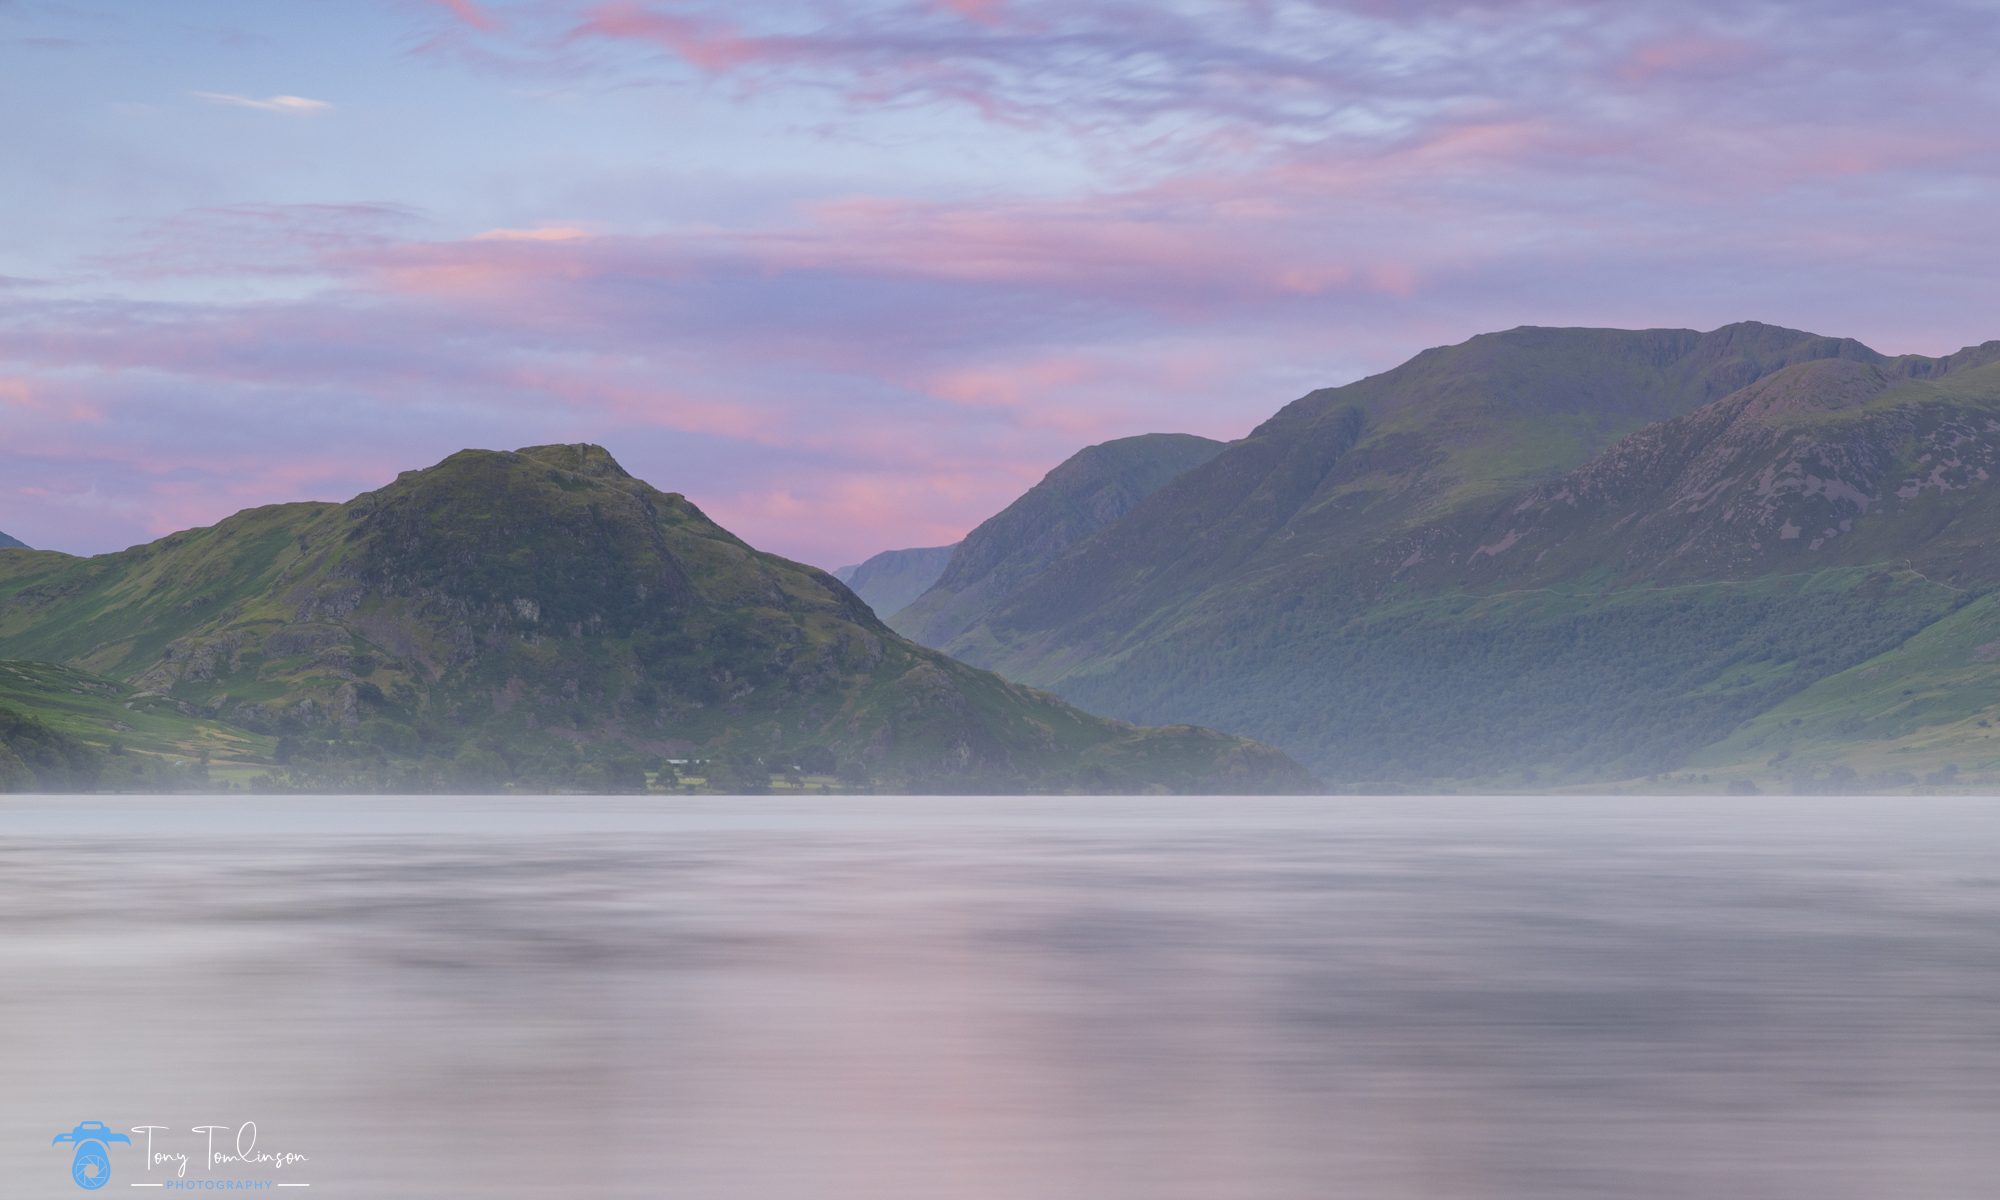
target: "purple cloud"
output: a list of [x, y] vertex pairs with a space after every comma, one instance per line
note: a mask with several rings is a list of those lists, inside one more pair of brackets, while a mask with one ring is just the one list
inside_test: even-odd
[[[1431, 2], [1132, 4], [1121, 0], [804, 0], [766, 5], [428, 0], [394, 9], [423, 52], [383, 59], [285, 176], [236, 159], [213, 202], [132, 211], [61, 254], [0, 270], [0, 528], [38, 543], [93, 551], [300, 494], [336, 500], [459, 448], [590, 437], [759, 544], [823, 564], [963, 533], [1084, 442], [1160, 428], [1236, 437], [1296, 393], [1389, 366], [1423, 347], [1518, 323], [1712, 326], [1747, 316], [1864, 338], [1889, 351], [1942, 352], [1989, 338], [2000, 98], [1986, 84], [1995, 16], [1976, 4]], [[139, 198], [168, 150], [215, 153], [208, 128], [135, 156]], [[311, 37], [277, 28], [258, 34], [303, 62]], [[22, 177], [62, 180], [70, 161], [49, 150]], [[92, 125], [84, 153], [115, 157], [117, 144]], [[687, 210], [706, 188], [749, 201]], [[499, 109], [540, 133], [492, 132]], [[374, 119], [372, 138], [343, 144], [335, 134]], [[36, 142], [73, 156], [76, 139], [45, 133]]]

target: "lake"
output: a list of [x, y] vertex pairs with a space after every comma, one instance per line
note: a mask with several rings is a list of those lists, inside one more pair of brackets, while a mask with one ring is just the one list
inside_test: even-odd
[[[2000, 1167], [2000, 803], [1984, 799], [355, 798], [14, 798], [0, 799], [0, 1176], [10, 1197], [78, 1195], [56, 1134], [93, 1119], [118, 1130], [157, 1125], [153, 1170], [141, 1144], [109, 1146], [110, 1192], [131, 1183], [270, 1178], [317, 1197], [645, 1197], [651, 1200], [1371, 1200], [1565, 1197], [1962, 1200], [1992, 1192]], [[253, 1121], [252, 1154], [303, 1153], [291, 1165], [210, 1164], [206, 1128], [233, 1147]]]

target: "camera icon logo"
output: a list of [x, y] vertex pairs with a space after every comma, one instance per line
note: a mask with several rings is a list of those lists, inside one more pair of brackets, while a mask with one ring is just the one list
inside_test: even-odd
[[73, 1130], [55, 1135], [51, 1144], [74, 1144], [76, 1148], [71, 1166], [72, 1180], [83, 1190], [96, 1190], [106, 1186], [110, 1177], [109, 1145], [113, 1143], [131, 1144], [129, 1136], [111, 1130], [101, 1122], [87, 1121], [78, 1124]]

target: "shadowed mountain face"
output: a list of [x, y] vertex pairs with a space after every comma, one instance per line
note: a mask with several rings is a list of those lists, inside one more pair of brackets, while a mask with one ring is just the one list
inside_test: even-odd
[[501, 453], [469, 450], [344, 504], [294, 504], [258, 509], [119, 554], [83, 559], [43, 552], [0, 557], [0, 657], [59, 663], [169, 697], [192, 713], [260, 732], [344, 746], [351, 760], [378, 763], [376, 784], [452, 762], [460, 777], [549, 782], [612, 755], [651, 757], [687, 751], [785, 760], [814, 745], [892, 785], [953, 787], [1245, 790], [1303, 787], [1304, 774], [1272, 750], [1201, 729], [1147, 730], [1103, 720], [903, 640], [827, 573], [754, 550], [707, 519], [692, 503], [632, 478], [600, 447], [570, 445]]
[[[946, 647], [960, 656], [1131, 719], [1195, 720], [1252, 733], [1292, 751], [1330, 779], [1354, 784], [1465, 781], [1512, 784], [1629, 776], [1707, 765], [1764, 768], [1788, 749], [1775, 728], [1748, 747], [1737, 731], [1824, 680], [1893, 652], [2000, 581], [2000, 343], [1941, 359], [1885, 357], [1855, 342], [1748, 324], [1712, 331], [1517, 330], [1426, 353], [1393, 372], [1302, 399], [1050, 566]], [[1938, 711], [1973, 719], [1963, 695]], [[1823, 766], [1838, 749], [1831, 738], [1813, 749]]]
[[973, 530], [958, 548], [936, 584], [902, 611], [885, 610], [893, 627], [925, 645], [942, 646], [976, 624], [1020, 587], [1036, 578], [1068, 550], [1113, 523], [1172, 480], [1221, 453], [1225, 444], [1186, 434], [1148, 434], [1090, 446], [1066, 460], [1011, 505]]
[[29, 711], [0, 702], [0, 792], [23, 791], [65, 792], [93, 790], [100, 780], [102, 758], [90, 746], [50, 725]]
[[871, 557], [862, 563], [839, 568], [833, 574], [864, 600], [879, 616], [894, 613], [915, 599], [934, 584], [943, 572], [956, 548], [955, 544], [949, 546], [886, 551]]
[[27, 549], [26, 544], [4, 533], [0, 533], [0, 550], [9, 549]]

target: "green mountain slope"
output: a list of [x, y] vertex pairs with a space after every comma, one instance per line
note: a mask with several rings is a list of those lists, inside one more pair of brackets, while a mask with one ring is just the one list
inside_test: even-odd
[[0, 550], [11, 549], [27, 549], [26, 544], [11, 536], [0, 532]]
[[[1646, 775], [1711, 761], [1707, 750], [1829, 678], [1889, 654], [1972, 601], [1999, 576], [2000, 487], [2000, 344], [1941, 359], [1889, 358], [1858, 344], [1755, 325], [1710, 333], [1522, 330], [1423, 355], [1398, 371], [1301, 401], [1062, 559], [949, 648], [962, 655], [1128, 719], [1197, 721], [1271, 740], [1337, 782], [1501, 784]], [[1622, 426], [1634, 431], [1587, 455]]]
[[891, 614], [904, 607], [931, 587], [943, 573], [957, 546], [949, 546], [886, 551], [871, 557], [862, 563], [839, 568], [833, 574], [858, 595], [879, 615]]
[[186, 704], [84, 672], [47, 663], [0, 661], [0, 711], [28, 720], [44, 734], [40, 743], [62, 747], [53, 775], [46, 769], [9, 781], [0, 757], [0, 790], [82, 790], [120, 788], [157, 791], [206, 786], [213, 778], [244, 778], [270, 769], [276, 740], [194, 715]]
[[1299, 399], [1212, 460], [1170, 482], [1117, 523], [1116, 532], [1081, 545], [944, 648], [962, 658], [1041, 685], [1055, 684], [1076, 667], [1126, 655], [1174, 627], [1191, 629], [1318, 588], [1332, 562], [1406, 530], [1490, 503], [1580, 465], [1618, 438], [1657, 420], [1688, 412], [1794, 363], [1819, 358], [1881, 358], [1857, 343], [1748, 323], [1711, 332], [1517, 329], [1426, 352], [1390, 372]]
[[1747, 779], [1771, 789], [1799, 780], [1834, 787], [1973, 784], [1987, 786], [2000, 777], [2000, 596], [1985, 593], [1888, 651], [1825, 677], [1762, 712], [1692, 759], [1692, 765], [1722, 777]]
[[814, 747], [889, 785], [950, 788], [1252, 790], [1300, 788], [1307, 780], [1293, 763], [1257, 744], [1196, 729], [1142, 729], [1096, 717], [903, 640], [827, 573], [756, 551], [707, 519], [692, 503], [632, 478], [597, 446], [544, 446], [513, 453], [466, 451], [347, 503], [268, 506], [121, 553], [82, 560], [45, 552], [0, 555], [0, 655], [81, 668], [166, 697], [199, 715], [307, 748], [343, 786], [425, 786], [441, 780], [559, 786], [582, 772], [685, 752], [782, 763]]
[[1148, 434], [1090, 446], [1067, 459], [1011, 505], [970, 532], [934, 585], [902, 611], [886, 610], [892, 627], [923, 644], [942, 647], [976, 624], [1023, 585], [1035, 579], [1070, 548], [1114, 522], [1167, 483], [1220, 454], [1225, 444], [1187, 434]]
[[1486, 586], [1563, 579], [1598, 570], [1615, 582], [1694, 580], [1816, 570], [1838, 565], [1901, 564], [1945, 580], [1990, 579], [2000, 573], [2000, 555], [1990, 545], [2000, 514], [2000, 490], [1986, 485], [2000, 469], [2000, 364], [1975, 351], [1954, 361], [1814, 362], [1791, 367], [1685, 417], [1661, 423], [1627, 439], [1585, 467], [1502, 505], [1384, 544], [1376, 565], [1404, 579]]

